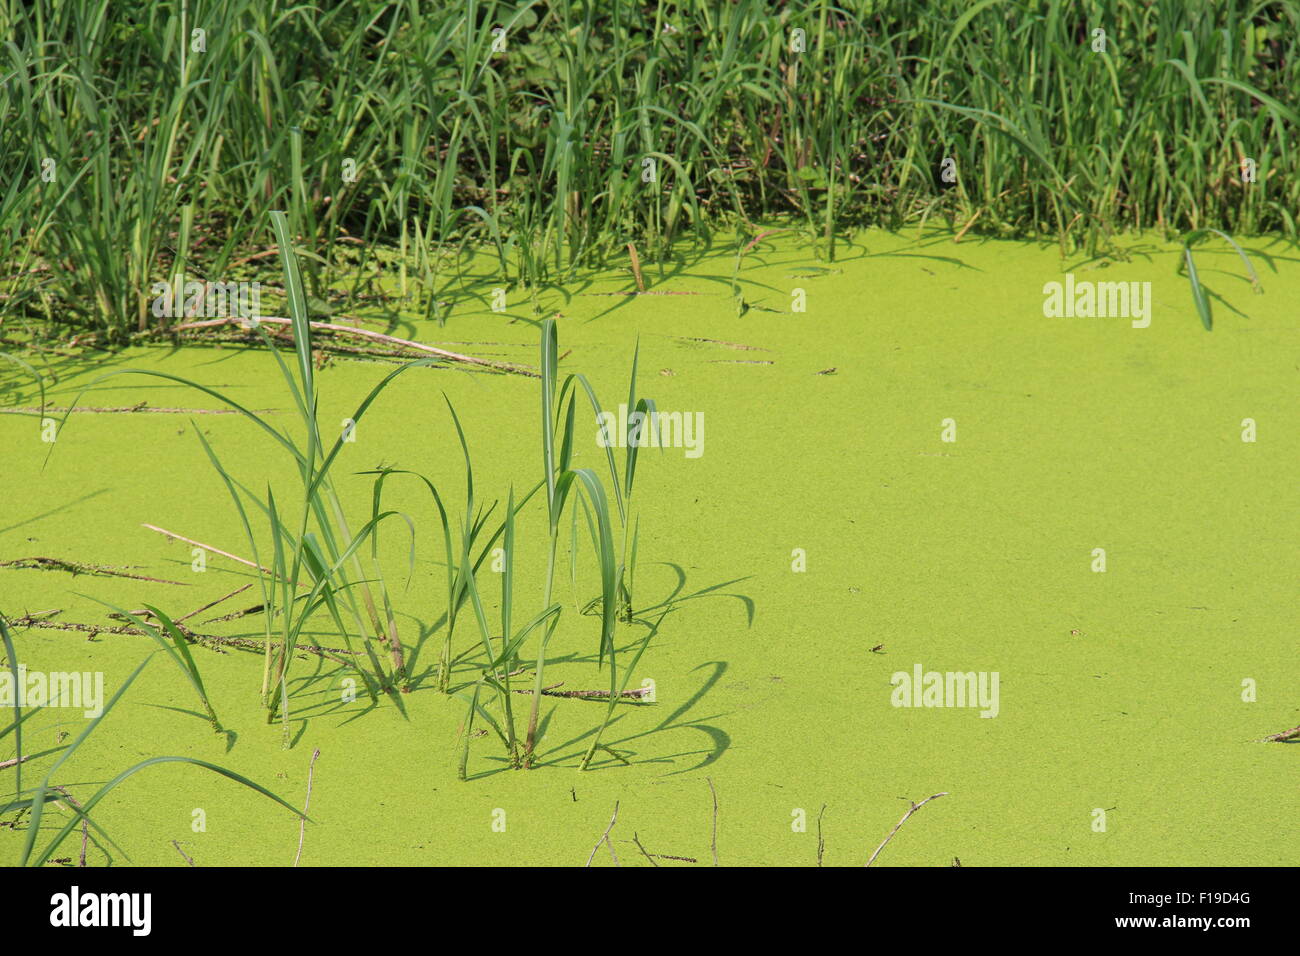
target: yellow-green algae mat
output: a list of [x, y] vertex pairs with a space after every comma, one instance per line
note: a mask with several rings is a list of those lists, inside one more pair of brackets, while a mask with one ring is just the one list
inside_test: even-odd
[[[653, 853], [712, 863], [713, 782], [720, 864], [815, 864], [820, 813], [825, 865], [861, 865], [913, 801], [944, 791], [906, 823], [876, 865], [1295, 865], [1300, 748], [1257, 740], [1300, 723], [1295, 621], [1300, 443], [1300, 254], [1278, 241], [1247, 240], [1266, 293], [1254, 296], [1231, 249], [1207, 243], [1196, 252], [1201, 277], [1214, 294], [1215, 330], [1202, 330], [1175, 246], [1142, 235], [1121, 240], [1128, 260], [1062, 260], [1054, 245], [867, 232], [826, 264], [795, 245], [764, 242], [742, 258], [743, 314], [731, 293], [732, 253], [645, 273], [652, 295], [599, 295], [636, 288], [628, 271], [540, 297], [547, 314], [558, 313], [562, 369], [587, 372], [611, 412], [623, 398], [634, 341], [640, 335], [642, 389], [662, 410], [704, 414], [703, 454], [645, 451], [638, 475], [641, 529], [638, 605], [673, 602], [633, 681], [655, 680], [657, 703], [625, 709], [605, 738], [628, 762], [602, 755], [587, 773], [575, 769], [603, 704], [554, 699], [536, 770], [506, 770], [493, 735], [472, 741], [469, 782], [455, 778], [462, 702], [441, 697], [430, 678], [399, 702], [339, 704], [340, 675], [331, 663], [298, 662], [291, 750], [259, 707], [260, 656], [194, 650], [228, 735], [214, 735], [178, 670], [159, 657], [63, 770], [73, 793], [87, 792], [148, 755], [184, 754], [227, 765], [301, 806], [313, 750], [318, 749], [302, 864], [583, 864], [619, 805], [611, 837], [622, 864], [648, 865], [631, 838]], [[216, 554], [195, 574], [189, 548], [141, 528], [147, 522], [239, 554], [247, 551], [232, 505], [183, 414], [74, 414], [50, 457], [32, 418], [2, 415], [4, 497], [0, 560], [47, 555], [183, 582], [173, 585], [18, 568], [0, 569], [0, 608], [8, 615], [62, 607], [61, 620], [111, 623], [85, 593], [130, 608], [153, 602], [177, 617], [252, 579]], [[537, 380], [423, 368], [404, 374], [363, 420], [336, 476], [358, 514], [369, 510], [370, 478], [350, 475], [383, 463], [419, 470], [460, 498], [459, 450], [440, 392], [451, 397], [467, 429], [481, 499], [526, 491], [540, 478]], [[88, 863], [186, 865], [173, 841], [198, 865], [291, 864], [299, 842], [297, 819], [260, 796], [194, 767], [168, 763], [135, 776], [97, 808], [96, 819], [131, 857], [92, 844]], [[115, 356], [100, 367], [64, 362], [46, 400], [61, 406], [103, 368], [151, 367], [221, 386], [252, 408], [290, 408], [264, 350], [153, 347]], [[445, 607], [437, 523], [427, 494], [412, 485], [389, 493], [416, 522], [418, 561], [407, 591], [402, 534], [384, 541], [408, 656]], [[154, 647], [146, 637], [16, 628], [19, 659], [34, 671], [104, 671], [108, 695]], [[395, 332], [488, 358], [536, 363], [537, 330], [524, 295], [503, 314], [461, 303], [445, 327], [413, 321]], [[1076, 281], [1151, 282], [1149, 328], [1122, 317], [1046, 317], [1044, 287], [1070, 271]], [[586, 567], [573, 594], [563, 565], [559, 595], [569, 606], [549, 651], [548, 683], [602, 687], [590, 662], [598, 620], [573, 611], [598, 592]], [[262, 435], [238, 416], [194, 415], [231, 472], [255, 489], [296, 481]], [[896, 706], [915, 669], [998, 677], [996, 717], [976, 707]], [[320, 373], [323, 422], [341, 421], [385, 369], [340, 359]], [[200, 393], [124, 376], [84, 398], [89, 405], [212, 406]], [[539, 509], [521, 524], [516, 597], [540, 604], [545, 522]], [[27, 723], [25, 750], [46, 752], [85, 726], [80, 710], [49, 710]], [[417, 675], [435, 667], [439, 631], [413, 656]], [[0, 861], [17, 860], [23, 830], [2, 828]], [[256, 617], [202, 630], [258, 636]], [[577, 463], [603, 468], [594, 427]], [[195, 621], [257, 602], [257, 586]], [[25, 766], [31, 781], [53, 757]], [[645, 632], [623, 624], [620, 641]]]

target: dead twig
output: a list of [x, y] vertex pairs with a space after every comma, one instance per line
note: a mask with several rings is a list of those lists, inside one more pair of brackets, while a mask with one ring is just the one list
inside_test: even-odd
[[[165, 536], [170, 540], [178, 540], [214, 553], [274, 577], [274, 572], [247, 559], [207, 544], [203, 543], [149, 523], [141, 523], [143, 527]], [[300, 588], [309, 588], [307, 583], [299, 582], [295, 585]]]
[[616, 822], [620, 803], [616, 801], [613, 814], [609, 824], [599, 840], [594, 847], [585, 866], [590, 867], [597, 851], [602, 843], [607, 844], [613, 858], [615, 865], [620, 865], [609, 837], [612, 830]]
[[639, 258], [635, 245], [631, 242], [627, 242], [627, 247], [630, 257], [632, 269], [635, 277], [639, 293], [645, 295], [646, 289]]
[[983, 210], [981, 209], [976, 211], [974, 215], [968, 220], [953, 239], [954, 244], [959, 243], [962, 238], [973, 225], [980, 216]]
[[827, 805], [823, 804], [817, 818], [817, 866], [822, 868], [825, 845], [822, 830], [822, 819]]
[[713, 862], [714, 867], [718, 866], [717, 839], [718, 805], [716, 790], [711, 778], [705, 777], [712, 795], [713, 805], [712, 838], [711, 843]]
[[626, 290], [622, 291], [578, 293], [576, 295], [589, 297], [612, 296], [633, 296], [638, 295], [661, 296], [687, 296], [718, 295], [718, 293], [706, 293], [697, 291], [681, 290], [661, 290], [635, 291]]
[[642, 854], [651, 862], [652, 866], [658, 868], [659, 864], [654, 859], [645, 849], [639, 840], [638, 834], [634, 831], [633, 841]]
[[927, 803], [939, 797], [946, 796], [948, 792], [940, 792], [926, 798], [919, 803], [912, 803], [910, 808], [899, 821], [872, 855], [866, 864], [867, 868], [871, 866], [882, 851], [910, 816]]
[[314, 766], [320, 752], [319, 748], [314, 748], [309, 768], [309, 775], [307, 785], [307, 791], [303, 810], [304, 818], [300, 818], [300, 835], [297, 853], [295, 857], [294, 868], [299, 865], [305, 834], [305, 817], [308, 812], [312, 789]]
[[172, 844], [189, 866], [194, 867], [196, 864], [193, 859], [186, 854], [182, 849], [178, 841], [172, 840]]
[[178, 540], [217, 554], [267, 574], [274, 574], [270, 570], [246, 559], [214, 547], [149, 523], [142, 523], [142, 527], [163, 535], [169, 539]]
[[751, 248], [758, 244], [763, 240], [768, 237], [775, 234], [791, 231], [790, 229], [783, 228], [781, 229], [773, 229], [762, 232], [756, 236], [745, 245], [741, 251], [741, 255], [745, 254]]

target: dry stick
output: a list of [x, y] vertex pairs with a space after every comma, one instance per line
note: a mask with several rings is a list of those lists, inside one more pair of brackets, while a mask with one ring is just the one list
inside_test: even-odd
[[742, 250], [741, 254], [743, 254], [769, 236], [782, 232], [791, 231], [790, 229], [773, 229], [762, 232], [749, 242]]
[[[141, 523], [143, 527], [161, 534], [170, 540], [175, 539], [212, 552], [274, 577], [274, 572], [249, 560], [206, 544], [148, 523]], [[300, 588], [306, 588], [310, 585], [300, 581], [296, 586]]]
[[646, 292], [645, 284], [640, 265], [639, 257], [634, 244], [628, 241], [627, 246], [631, 261], [632, 269], [635, 276], [639, 292], [643, 294]]
[[705, 777], [712, 794], [713, 806], [712, 841], [711, 843], [713, 862], [714, 867], [718, 866], [717, 839], [718, 803], [715, 789], [711, 778]]
[[866, 864], [866, 867], [870, 867], [874, 862], [881, 852], [910, 816], [927, 803], [936, 798], [948, 795], [948, 792], [940, 792], [924, 799], [919, 803], [913, 803], [910, 808], [872, 855]]
[[24, 620], [36, 620], [54, 617], [62, 613], [64, 609], [59, 608], [40, 611], [28, 611], [24, 616]]
[[0, 770], [6, 769], [31, 759], [32, 755], [28, 755], [20, 758], [16, 757], [4, 761], [0, 761]]
[[617, 866], [618, 864], [617, 858], [614, 854], [613, 846], [609, 841], [609, 836], [616, 822], [620, 802], [616, 801], [613, 814], [610, 822], [602, 836], [595, 845], [585, 866], [590, 867], [597, 851], [602, 843], [609, 843], [611, 855], [614, 856], [614, 861]]
[[954, 244], [959, 243], [962, 238], [980, 216], [983, 210], [981, 209], [976, 211], [974, 215], [970, 218], [954, 238], [953, 240]]
[[[369, 340], [435, 355], [451, 360], [531, 377], [539, 377], [538, 373], [529, 368], [511, 363], [480, 359], [417, 342], [349, 326], [318, 322], [309, 322], [310, 329], [336, 334], [357, 336]], [[234, 317], [184, 323], [169, 330], [176, 332], [217, 327], [224, 325], [240, 325], [247, 320]], [[258, 323], [290, 327], [291, 319], [275, 317], [258, 317]]]
[[246, 559], [168, 530], [148, 523], [142, 523], [143, 527], [163, 535], [169, 539], [179, 540], [215, 553], [267, 574], [274, 574], [270, 570]]
[[180, 623], [192, 617], [221, 603], [252, 586], [251, 582], [235, 590], [179, 618], [175, 619], [175, 623]]
[[[311, 760], [309, 767], [309, 777], [307, 786], [307, 790], [303, 813], [305, 817], [308, 811], [312, 789], [314, 766], [320, 752], [319, 748], [315, 748]], [[300, 819], [300, 835], [297, 854], [295, 857], [294, 867], [298, 866], [301, 855], [305, 833], [305, 819]]]
[[195, 861], [183, 851], [178, 841], [172, 840], [172, 844], [180, 855], [185, 859], [189, 866], [193, 867], [196, 866]]

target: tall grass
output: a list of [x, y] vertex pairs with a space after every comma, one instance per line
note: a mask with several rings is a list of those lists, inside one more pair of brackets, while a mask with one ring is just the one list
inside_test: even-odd
[[[1157, 3], [935, 0], [931, 3], [744, 0], [725, 4], [512, 0], [479, 0], [432, 7], [407, 0], [358, 0], [315, 6], [276, 0], [128, 0], [108, 6], [88, 0], [0, 0], [0, 112], [0, 290], [7, 315], [38, 324], [92, 324], [114, 340], [167, 324], [146, 308], [150, 284], [184, 269], [220, 279], [262, 244], [269, 208], [285, 208], [309, 294], [346, 279], [356, 289], [386, 269], [383, 247], [397, 248], [399, 289], [427, 316], [445, 316], [463, 253], [480, 246], [497, 258], [499, 279], [530, 288], [612, 262], [629, 240], [658, 265], [714, 234], [779, 219], [802, 229], [828, 259], [847, 229], [876, 224], [897, 228], [934, 217], [994, 234], [1050, 236], [1066, 247], [1102, 247], [1121, 228], [1162, 229], [1170, 238], [1207, 227], [1238, 235], [1275, 231], [1297, 239], [1295, 210], [1300, 207], [1300, 4], [1296, 0]], [[939, 176], [945, 157], [955, 161], [955, 183]], [[1105, 29], [1106, 49], [1093, 52], [1095, 29]], [[1254, 163], [1255, 182], [1242, 179], [1244, 160]]]
[[[204, 450], [227, 488], [256, 566], [263, 597], [265, 650], [261, 692], [269, 720], [280, 716], [288, 745], [290, 709], [288, 682], [299, 639], [315, 618], [326, 615], [345, 643], [354, 672], [373, 699], [379, 691], [408, 688], [402, 645], [375, 548], [366, 567], [363, 547], [386, 519], [398, 513], [376, 511], [354, 532], [330, 474], [347, 439], [345, 432], [330, 441], [322, 431], [319, 419], [307, 300], [284, 211], [273, 211], [270, 216], [279, 247], [295, 352], [287, 362], [271, 336], [257, 327], [278, 368], [287, 393], [298, 414], [299, 437], [278, 430], [263, 417], [219, 391], [170, 373], [129, 369], [110, 372], [90, 382], [78, 397], [105, 380], [121, 375], [143, 375], [195, 388], [238, 412], [272, 439], [288, 463], [296, 468], [302, 488], [289, 499], [278, 499], [269, 485], [260, 493], [231, 475], [202, 431], [195, 429]], [[437, 360], [418, 360], [398, 366], [372, 387], [349, 418], [355, 428], [375, 400], [399, 374], [411, 368], [433, 364]], [[182, 670], [198, 672], [182, 660]]]

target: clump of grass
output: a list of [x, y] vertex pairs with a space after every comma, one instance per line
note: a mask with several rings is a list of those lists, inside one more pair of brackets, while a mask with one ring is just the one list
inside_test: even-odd
[[[284, 212], [271, 214], [281, 259], [294, 340], [291, 365], [265, 330], [257, 329], [274, 359], [297, 414], [302, 434], [297, 440], [273, 427], [265, 418], [218, 391], [182, 377], [151, 370], [124, 370], [107, 373], [89, 384], [88, 389], [109, 378], [124, 374], [146, 375], [195, 388], [235, 410], [268, 434], [298, 471], [302, 487], [287, 512], [269, 486], [260, 495], [233, 477], [207, 439], [196, 429], [201, 444], [229, 492], [251, 550], [264, 600], [265, 652], [261, 692], [269, 720], [279, 716], [283, 722], [287, 746], [289, 713], [288, 677], [299, 639], [315, 616], [326, 613], [344, 641], [357, 676], [373, 698], [378, 691], [404, 688], [407, 680], [402, 646], [376, 553], [372, 550], [369, 574], [362, 564], [363, 546], [383, 521], [397, 512], [375, 513], [354, 534], [330, 477], [347, 435], [327, 442], [320, 427], [306, 296]], [[436, 363], [435, 359], [411, 361], [394, 369], [369, 391], [350, 417], [355, 426], [386, 387], [404, 370]], [[260, 513], [271, 539], [269, 568], [265, 570], [253, 519]], [[353, 637], [361, 640], [369, 670], [357, 663]], [[391, 662], [385, 666], [375, 646], [387, 651]]]
[[[541, 423], [543, 479], [520, 500], [510, 488], [503, 518], [489, 535], [489, 521], [498, 504], [476, 508], [473, 464], [467, 437], [453, 406], [447, 401], [464, 465], [466, 497], [463, 519], [455, 526], [443, 496], [431, 481], [412, 472], [390, 469], [377, 473], [375, 507], [377, 512], [384, 480], [393, 475], [413, 475], [425, 484], [436, 506], [444, 546], [447, 600], [438, 685], [445, 693], [457, 693], [467, 704], [458, 761], [459, 776], [466, 777], [471, 735], [477, 718], [489, 724], [503, 743], [510, 766], [530, 769], [535, 765], [547, 654], [562, 619], [562, 605], [553, 599], [562, 523], [567, 506], [572, 528], [570, 559], [576, 584], [578, 510], [581, 506], [589, 529], [600, 580], [600, 596], [592, 603], [601, 609], [596, 655], [598, 667], [609, 667], [609, 705], [580, 764], [585, 770], [596, 750], [649, 639], [645, 639], [630, 662], [619, 670], [615, 634], [621, 600], [624, 621], [633, 621], [633, 584], [638, 532], [629, 517], [641, 428], [629, 436], [629, 449], [621, 477], [610, 446], [605, 450], [616, 507], [612, 507], [603, 482], [592, 469], [575, 467], [578, 389], [586, 391], [598, 425], [601, 406], [588, 380], [578, 373], [558, 382], [558, 336], [553, 320], [543, 321], [541, 337]], [[540, 612], [518, 628], [515, 586], [520, 514], [527, 502], [544, 487], [547, 536], [547, 559]], [[452, 671], [465, 652], [456, 653], [457, 621], [468, 603], [478, 628], [480, 652], [473, 682], [455, 691]], [[517, 732], [511, 684], [520, 656], [535, 633], [532, 698], [522, 745]], [[502, 544], [500, 634], [490, 625], [476, 576], [483, 563], [499, 540]], [[628, 401], [645, 416], [654, 411], [654, 401], [636, 396], [636, 358], [634, 354]], [[493, 714], [482, 701], [484, 689], [495, 693], [498, 713]], [[615, 544], [615, 526], [622, 530], [622, 548]]]
[[[432, 482], [421, 476], [436, 505], [446, 561], [447, 610], [439, 668], [439, 688], [451, 692], [458, 618], [468, 603], [478, 629], [482, 653], [465, 724], [467, 736], [477, 713], [498, 730], [512, 767], [534, 766], [547, 650], [560, 622], [562, 606], [553, 600], [560, 528], [567, 505], [571, 523], [571, 567], [575, 584], [580, 506], [587, 524], [600, 580], [597, 665], [609, 669], [608, 705], [580, 765], [586, 770], [649, 642], [650, 630], [621, 669], [615, 634], [617, 621], [634, 621], [634, 581], [639, 529], [632, 508], [639, 449], [654, 426], [655, 402], [636, 393], [639, 347], [634, 351], [627, 402], [631, 410], [622, 473], [614, 457], [613, 437], [601, 422], [602, 407], [587, 377], [573, 373], [559, 383], [557, 331], [553, 320], [543, 322], [541, 338], [543, 479], [519, 501], [511, 487], [503, 517], [492, 532], [490, 523], [498, 503], [477, 507], [472, 457], [465, 431], [451, 401], [445, 398], [464, 462], [466, 497], [463, 518], [455, 528], [442, 494]], [[343, 445], [344, 435], [328, 446], [320, 430], [307, 304], [284, 212], [274, 212], [271, 218], [281, 252], [295, 351], [287, 362], [271, 337], [258, 328], [297, 411], [302, 434], [298, 440], [219, 391], [175, 375], [149, 370], [117, 370], [95, 380], [86, 389], [116, 375], [137, 373], [192, 387], [228, 405], [268, 434], [298, 470], [302, 488], [288, 511], [269, 485], [260, 495], [232, 476], [201, 431], [199, 441], [227, 489], [248, 542], [262, 592], [265, 650], [261, 693], [269, 721], [280, 716], [289, 745], [289, 671], [300, 639], [313, 619], [326, 614], [349, 650], [350, 663], [374, 699], [377, 691], [409, 688], [394, 608], [379, 559], [379, 528], [398, 513], [381, 507], [386, 479], [415, 473], [393, 469], [373, 470], [371, 514], [354, 534], [329, 476]], [[549, 547], [541, 611], [517, 628], [515, 571], [519, 511], [544, 487]], [[162, 610], [146, 607], [162, 631], [130, 612], [119, 612], [159, 643], [194, 688], [214, 728], [220, 727], [184, 634]], [[573, 464], [578, 432], [578, 391], [585, 393], [603, 436], [613, 504], [597, 472]], [[518, 739], [510, 674], [536, 632], [534, 688], [525, 737]], [[504, 544], [499, 636], [490, 625], [476, 578], [485, 559], [499, 540]], [[397, 367], [372, 388], [350, 418], [355, 424], [398, 373], [434, 360], [424, 360]], [[494, 718], [481, 703], [482, 689], [494, 690], [500, 713]], [[360, 638], [370, 668], [357, 663], [352, 638]], [[253, 530], [260, 516], [271, 539], [269, 559], [263, 536]], [[392, 661], [386, 668], [375, 646], [388, 648]], [[369, 569], [359, 558], [369, 540]], [[468, 735], [461, 759], [462, 776], [468, 756]]]

